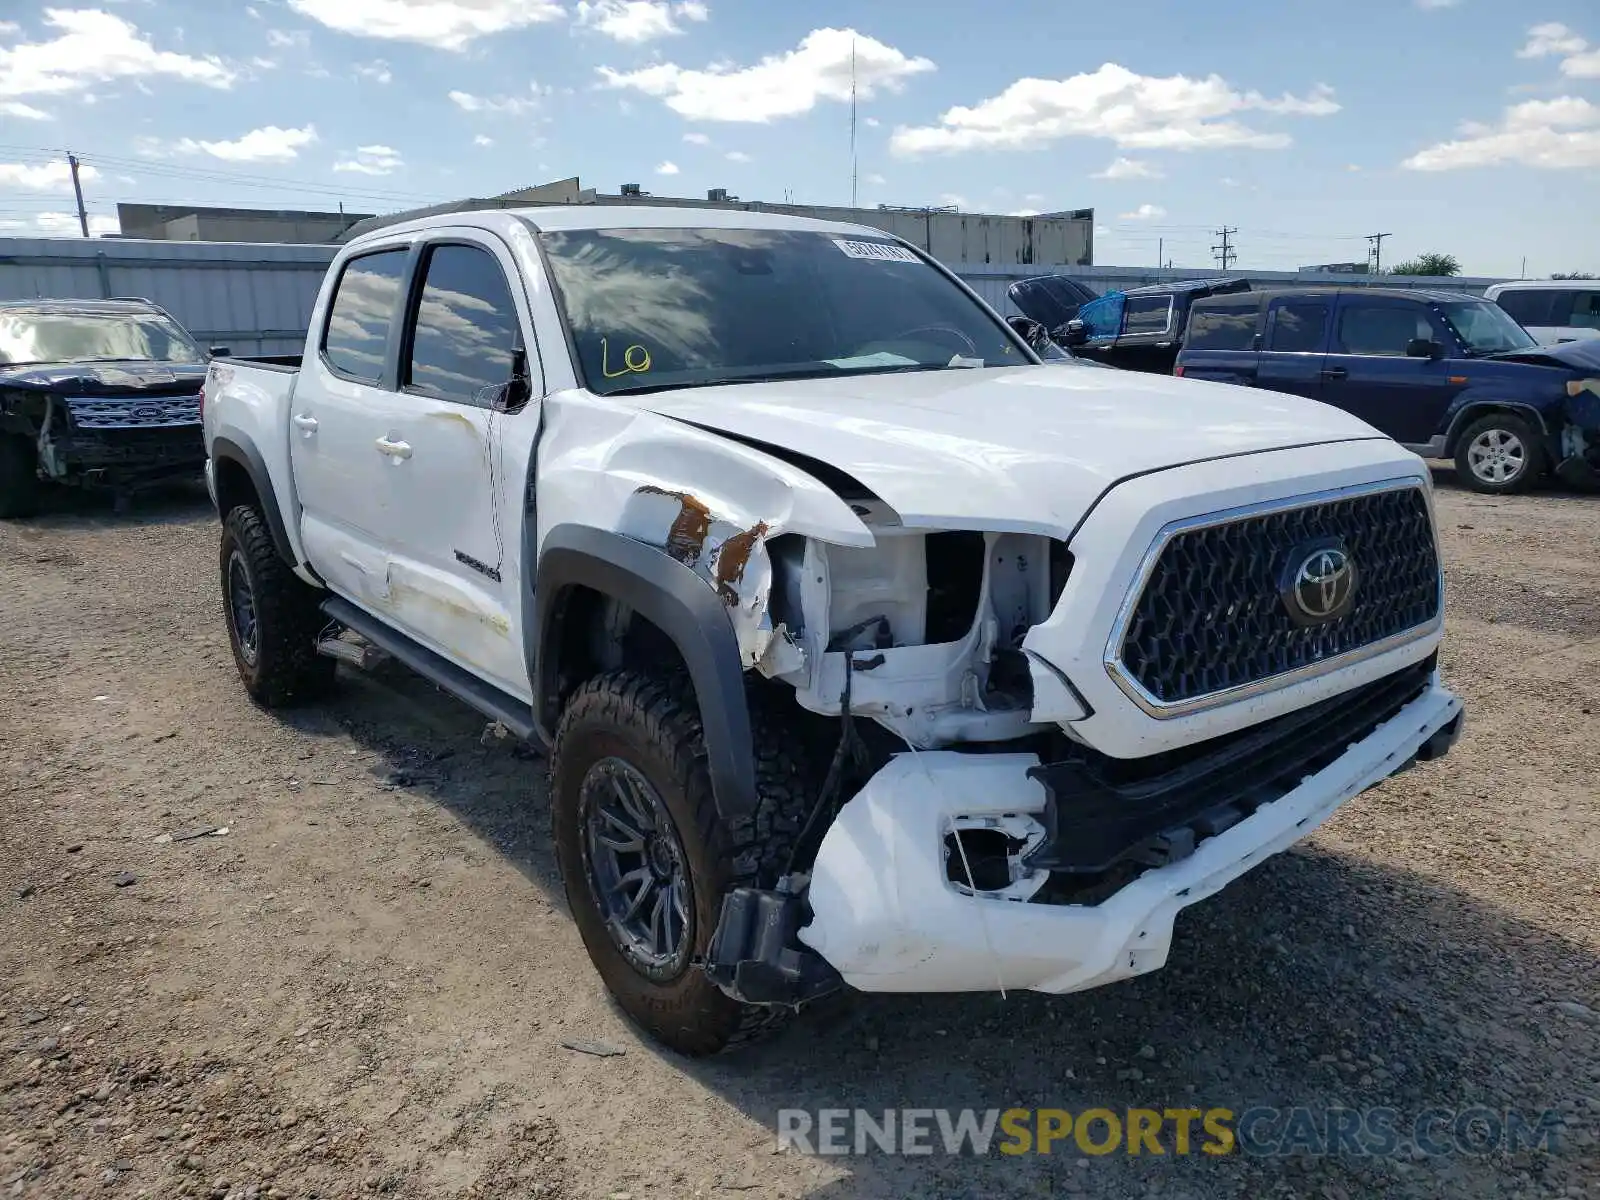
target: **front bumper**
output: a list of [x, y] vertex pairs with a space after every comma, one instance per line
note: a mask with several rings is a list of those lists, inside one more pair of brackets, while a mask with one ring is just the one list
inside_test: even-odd
[[1026, 989], [1054, 993], [1077, 991], [1156, 970], [1168, 960], [1176, 914], [1312, 832], [1347, 801], [1416, 761], [1446, 754], [1462, 728], [1463, 706], [1435, 677], [1426, 690], [1328, 765], [1178, 861], [1146, 871], [1098, 904], [1047, 904], [969, 895], [947, 881], [944, 841], [956, 818], [1043, 812], [1046, 790], [1027, 773], [1041, 764], [1034, 754], [981, 755], [944, 751], [898, 755], [846, 804], [823, 840], [811, 877], [808, 898], [814, 917], [797, 935], [860, 991], [918, 992]]

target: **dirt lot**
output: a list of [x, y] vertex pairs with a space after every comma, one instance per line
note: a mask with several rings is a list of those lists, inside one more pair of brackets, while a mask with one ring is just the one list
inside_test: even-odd
[[[1173, 1197], [1600, 1196], [1600, 664], [1600, 499], [1560, 494], [1487, 500], [1440, 485], [1450, 607], [1444, 671], [1469, 704], [1468, 734], [1453, 756], [1367, 793], [1314, 837], [1183, 916], [1171, 966], [1149, 977], [1082, 996], [858, 998], [806, 1017], [779, 1040], [710, 1064], [680, 1060], [641, 1041], [607, 1001], [563, 907], [548, 838], [543, 762], [482, 741], [483, 720], [399, 669], [348, 680], [334, 703], [287, 719], [254, 710], [236, 681], [216, 596], [216, 523], [197, 490], [153, 496], [124, 518], [86, 500], [0, 534], [0, 1196], [989, 1197], [1095, 1192]], [[820, 1158], [775, 1150], [780, 1107], [1252, 1107], [1391, 1106], [1408, 1122], [1429, 1107], [1558, 1110], [1565, 1123], [1559, 1152], [1317, 1157], [1036, 1156]], [[596, 1058], [561, 1048], [568, 1039], [602, 1039], [627, 1053]]]

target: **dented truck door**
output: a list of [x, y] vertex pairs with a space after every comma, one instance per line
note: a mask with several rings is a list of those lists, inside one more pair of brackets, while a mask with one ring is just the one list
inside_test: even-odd
[[526, 472], [539, 419], [537, 391], [524, 348], [532, 344], [515, 261], [497, 238], [478, 230], [441, 230], [421, 248], [399, 358], [400, 415], [396, 425], [406, 458], [399, 465], [407, 492], [382, 540], [388, 549], [389, 617], [424, 644], [481, 673], [519, 697], [529, 697], [519, 601], [521, 504]]

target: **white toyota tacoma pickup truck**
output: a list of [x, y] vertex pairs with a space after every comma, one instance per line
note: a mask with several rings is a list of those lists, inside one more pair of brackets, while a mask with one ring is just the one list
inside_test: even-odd
[[748, 212], [583, 206], [450, 214], [380, 228], [342, 248], [322, 285], [302, 358], [213, 362], [203, 392], [209, 482], [222, 522], [220, 572], [231, 643], [247, 691], [267, 708], [317, 697], [337, 662], [384, 651], [517, 733], [550, 746], [553, 835], [570, 907], [599, 973], [628, 1015], [679, 1051], [708, 1054], [745, 1039], [827, 991], [1080, 990], [1160, 968], [1167, 958], [1176, 914], [1312, 831], [1354, 795], [1455, 743], [1464, 715], [1435, 669], [1444, 600], [1428, 472], [1420, 460], [1351, 415], [1285, 394], [1044, 362], [955, 276], [911, 246], [866, 228]]

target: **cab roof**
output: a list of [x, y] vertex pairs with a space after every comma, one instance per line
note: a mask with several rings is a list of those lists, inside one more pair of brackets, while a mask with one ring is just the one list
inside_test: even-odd
[[856, 224], [761, 211], [637, 205], [592, 205], [534, 206], [519, 208], [462, 211], [433, 214], [379, 227], [353, 238], [348, 244], [353, 246], [386, 237], [446, 227], [504, 228], [505, 217], [513, 218], [534, 231], [563, 232], [623, 228], [787, 230], [897, 241], [894, 236], [879, 229]]

